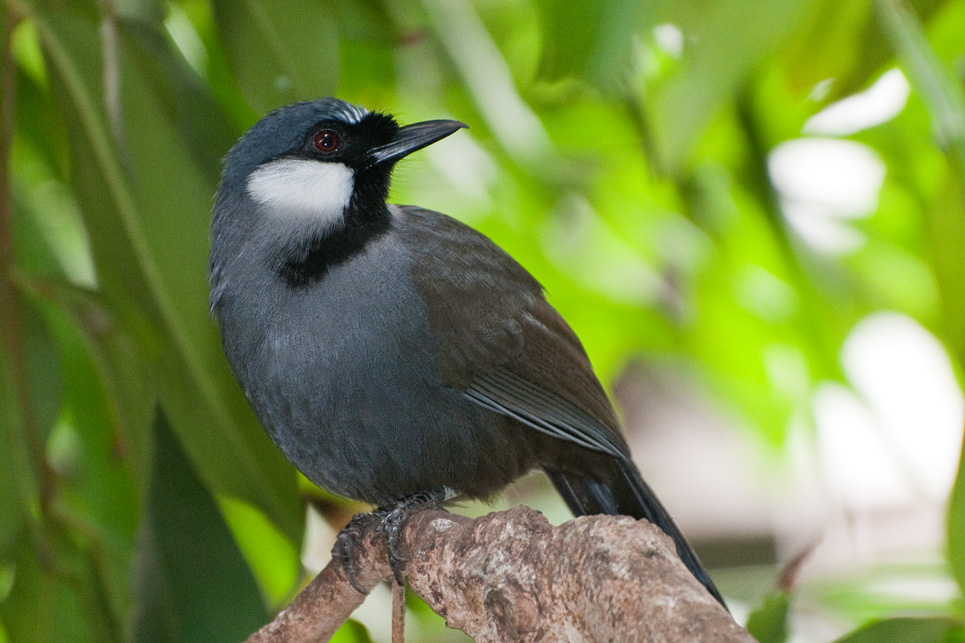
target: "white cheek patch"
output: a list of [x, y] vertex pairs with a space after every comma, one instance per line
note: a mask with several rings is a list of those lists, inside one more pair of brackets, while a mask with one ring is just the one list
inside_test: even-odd
[[249, 176], [247, 182], [247, 191], [254, 200], [265, 207], [274, 217], [302, 219], [329, 227], [339, 226], [343, 221], [344, 211], [350, 201], [354, 187], [354, 171], [342, 163], [329, 163], [303, 159], [280, 159], [262, 165]]

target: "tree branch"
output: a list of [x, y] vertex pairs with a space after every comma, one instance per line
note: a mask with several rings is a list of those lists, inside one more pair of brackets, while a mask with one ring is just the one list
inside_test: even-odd
[[[472, 520], [440, 510], [425, 510], [414, 515], [404, 527], [401, 548], [408, 561], [405, 568], [410, 588], [452, 626], [481, 641], [585, 640], [590, 641], [631, 640], [636, 641], [753, 642], [753, 638], [715, 601], [677, 558], [672, 541], [651, 523], [618, 516], [581, 517], [554, 528], [540, 513], [523, 506]], [[304, 643], [327, 640], [364, 599], [330, 563], [278, 618], [248, 638], [247, 643]], [[363, 539], [366, 549], [360, 562], [359, 585], [367, 589], [392, 577], [384, 540], [369, 530]]]

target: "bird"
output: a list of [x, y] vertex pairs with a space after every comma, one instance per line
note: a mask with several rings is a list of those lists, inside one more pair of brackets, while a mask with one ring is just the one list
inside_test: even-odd
[[385, 508], [424, 493], [486, 500], [532, 469], [542, 469], [574, 515], [610, 514], [649, 520], [670, 536], [683, 563], [717, 601], [727, 606], [698, 557], [633, 462], [613, 406], [593, 370], [580, 339], [547, 300], [540, 282], [492, 240], [455, 218], [420, 207], [388, 203], [391, 174], [397, 161], [468, 126], [456, 120], [430, 120], [401, 127], [393, 116], [329, 97], [293, 103], [268, 113], [245, 132], [225, 156], [212, 211], [209, 269], [211, 313], [218, 323], [226, 359], [256, 415], [280, 451], [312, 482], [335, 494]]

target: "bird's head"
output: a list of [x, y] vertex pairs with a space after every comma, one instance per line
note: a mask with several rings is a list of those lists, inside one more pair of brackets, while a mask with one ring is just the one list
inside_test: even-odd
[[390, 227], [390, 215], [386, 203], [391, 170], [398, 160], [451, 134], [466, 125], [452, 120], [433, 120], [400, 127], [392, 116], [367, 110], [332, 97], [296, 103], [271, 112], [250, 128], [227, 154], [213, 212], [211, 261], [212, 305], [220, 299], [231, 266], [244, 273], [244, 262], [259, 262], [294, 287], [319, 280], [329, 268], [350, 258]]
[[317, 226], [341, 227], [350, 208], [363, 212], [384, 209], [392, 167], [398, 160], [451, 134], [466, 125], [458, 121], [436, 120], [400, 127], [392, 116], [367, 110], [334, 98], [296, 103], [271, 112], [254, 125], [227, 154], [219, 198], [225, 191], [242, 191], [259, 206], [261, 211], [272, 218], [312, 220]]

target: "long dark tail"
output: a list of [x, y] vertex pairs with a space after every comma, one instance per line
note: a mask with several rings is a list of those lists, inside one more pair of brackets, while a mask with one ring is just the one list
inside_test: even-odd
[[608, 483], [587, 476], [546, 468], [547, 473], [555, 487], [575, 515], [605, 514], [610, 515], [626, 515], [639, 519], [643, 518], [656, 525], [673, 539], [678, 554], [686, 566], [717, 600], [726, 608], [724, 600], [695, 553], [653, 491], [642, 478], [636, 467], [630, 462], [613, 458], [613, 475], [607, 476]]

